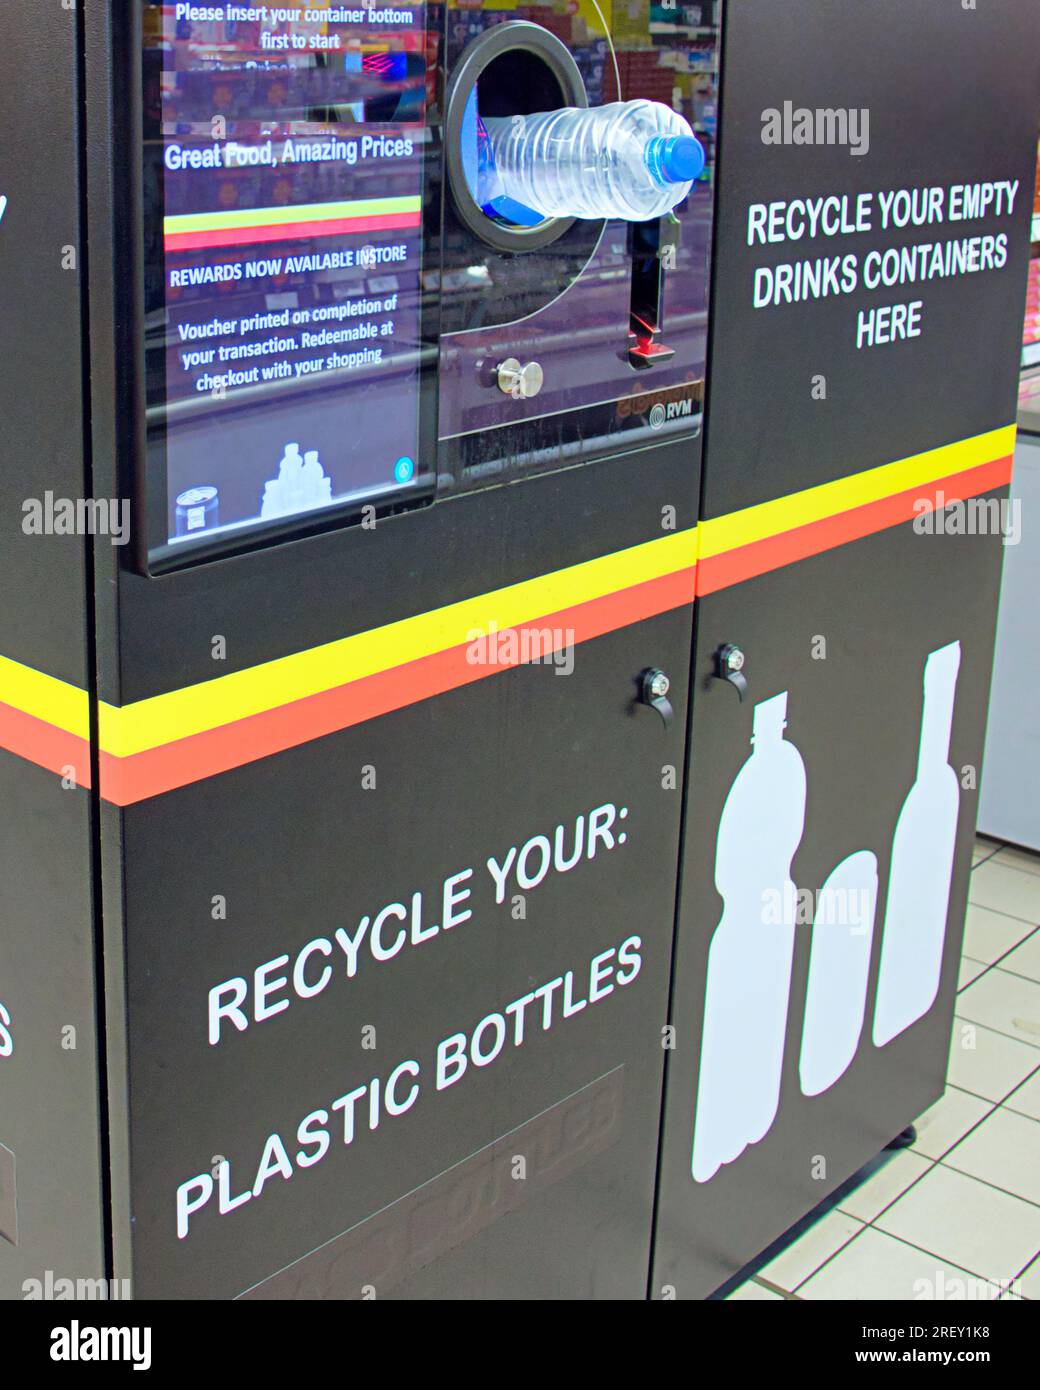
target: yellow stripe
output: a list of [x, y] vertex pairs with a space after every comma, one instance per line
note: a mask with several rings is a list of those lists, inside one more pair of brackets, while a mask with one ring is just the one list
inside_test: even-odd
[[501, 630], [695, 565], [697, 531], [690, 529], [451, 605], [193, 686], [120, 707], [101, 703], [99, 719], [101, 748], [114, 756], [124, 757], [295, 701], [471, 641], [476, 630], [487, 631], [493, 622]]
[[[476, 629], [486, 631], [493, 622], [500, 630], [693, 566], [697, 560], [761, 540], [995, 460], [1014, 452], [1015, 426], [1009, 426], [709, 521], [690, 529], [363, 633], [120, 708], [101, 702], [99, 712], [101, 749], [123, 757], [229, 723], [465, 643]], [[86, 691], [0, 656], [0, 701], [85, 739], [89, 737], [89, 700]]]
[[415, 195], [270, 208], [250, 209], [168, 216], [164, 220], [164, 231], [166, 235], [330, 220], [385, 214], [421, 211], [421, 199]]
[[700, 522], [699, 556], [706, 558], [789, 531], [998, 459], [1014, 452], [1016, 426], [1009, 426], [935, 449], [712, 520]]
[[89, 698], [87, 692], [72, 685], [0, 655], [0, 701], [20, 711], [84, 739], [90, 739]]

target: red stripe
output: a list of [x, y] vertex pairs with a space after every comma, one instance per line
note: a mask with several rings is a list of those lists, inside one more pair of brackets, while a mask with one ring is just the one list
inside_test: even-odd
[[417, 228], [421, 220], [420, 212], [406, 212], [292, 223], [262, 225], [191, 232], [169, 233], [164, 238], [165, 250], [169, 252], [261, 244], [402, 229]]
[[715, 556], [701, 558], [698, 568], [697, 594], [703, 596], [905, 522], [922, 511], [921, 500], [931, 499], [930, 509], [971, 497], [1007, 484], [1011, 477], [1012, 459], [1010, 455], [991, 462], [806, 525]]
[[[207, 778], [473, 682], [519, 664], [516, 654], [495, 651], [484, 665], [470, 660], [471, 642], [217, 728], [123, 759], [100, 753], [102, 796], [121, 807]], [[1012, 473], [1011, 455], [702, 561], [699, 566], [648, 581], [497, 633], [499, 648], [512, 632], [526, 637], [528, 660], [535, 660], [565, 643], [577, 644], [692, 602], [695, 598], [903, 523], [921, 512], [923, 500], [939, 508], [1006, 485]], [[0, 745], [60, 775], [71, 765], [81, 786], [89, 786], [89, 750], [86, 741], [0, 703]]]
[[63, 777], [71, 770], [77, 786], [89, 788], [91, 784], [90, 746], [86, 740], [5, 704], [0, 703], [0, 747]]
[[[509, 659], [479, 665], [470, 659], [470, 642], [221, 727], [122, 759], [101, 752], [101, 796], [122, 807], [224, 772], [490, 676], [520, 663]], [[532, 660], [570, 642], [577, 644], [694, 601], [695, 571], [690, 568], [531, 621], [521, 627], [496, 633], [499, 651], [509, 632], [526, 633]], [[556, 640], [543, 641], [534, 635], [547, 628], [557, 634]]]

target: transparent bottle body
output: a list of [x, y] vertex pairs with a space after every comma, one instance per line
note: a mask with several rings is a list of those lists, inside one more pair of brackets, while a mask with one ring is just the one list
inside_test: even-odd
[[647, 145], [657, 137], [692, 137], [693, 131], [682, 116], [658, 102], [629, 100], [589, 109], [569, 108], [523, 116], [488, 118], [484, 122], [492, 143], [497, 180], [505, 195], [546, 217], [613, 218], [642, 221], [663, 215], [689, 195], [693, 183], [666, 182], [657, 177], [647, 160]]

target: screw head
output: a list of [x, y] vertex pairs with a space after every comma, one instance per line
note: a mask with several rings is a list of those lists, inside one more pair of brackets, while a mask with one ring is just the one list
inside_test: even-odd
[[656, 670], [650, 678], [648, 685], [649, 692], [653, 698], [662, 698], [667, 695], [670, 689], [670, 680], [664, 672]]
[[531, 361], [522, 368], [520, 375], [520, 387], [523, 398], [528, 399], [535, 397], [540, 393], [544, 380], [544, 374], [541, 365], [536, 361]]
[[519, 398], [521, 365], [518, 359], [512, 357], [506, 359], [496, 367], [497, 384], [502, 392], [515, 398]]
[[538, 395], [543, 387], [544, 375], [541, 365], [535, 360], [523, 366], [517, 358], [511, 356], [496, 367], [496, 378], [499, 389], [516, 400], [530, 399]]
[[745, 655], [742, 650], [737, 647], [730, 647], [727, 652], [724, 659], [726, 668], [731, 671], [736, 672], [742, 670], [745, 664]]

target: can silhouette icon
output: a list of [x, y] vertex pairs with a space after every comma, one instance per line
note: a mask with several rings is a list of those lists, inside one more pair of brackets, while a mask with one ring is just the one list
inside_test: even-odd
[[180, 537], [212, 529], [219, 524], [219, 492], [216, 487], [207, 485], [192, 488], [180, 494], [176, 500], [176, 535]]

